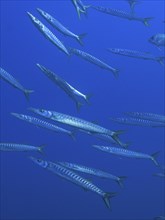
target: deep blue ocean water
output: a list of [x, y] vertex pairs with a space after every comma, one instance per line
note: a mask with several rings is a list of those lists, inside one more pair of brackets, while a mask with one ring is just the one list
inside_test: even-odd
[[[131, 111], [148, 112], [164, 114], [164, 68], [156, 62], [125, 57], [109, 53], [106, 49], [110, 47], [123, 48], [150, 52], [157, 56], [163, 56], [164, 52], [148, 42], [148, 38], [155, 34], [164, 32], [164, 1], [143, 1], [135, 7], [137, 15], [144, 17], [154, 17], [150, 27], [146, 27], [140, 22], [126, 20], [89, 9], [87, 17], [82, 15], [80, 21], [70, 0], [63, 1], [59, 0], [53, 1], [1, 1], [0, 13], [1, 23], [1, 52], [0, 65], [22, 83], [26, 88], [35, 90], [28, 102], [22, 93], [4, 81], [0, 80], [0, 102], [1, 106], [0, 117], [0, 136], [1, 142], [8, 142], [30, 144], [37, 146], [45, 144], [44, 156], [37, 153], [1, 152], [0, 157], [1, 166], [0, 215], [0, 220], [61, 219], [102, 219], [125, 220], [150, 220], [156, 216], [165, 215], [165, 180], [152, 175], [160, 170], [149, 160], [140, 160], [116, 157], [97, 150], [91, 147], [94, 144], [108, 145], [109, 143], [102, 141], [81, 132], [77, 132], [75, 141], [63, 134], [59, 134], [40, 128], [19, 120], [9, 114], [13, 112], [34, 115], [26, 109], [30, 107], [43, 108], [64, 113], [85, 119], [89, 121], [97, 121], [100, 125], [113, 130], [126, 130], [121, 136], [121, 141], [131, 142], [129, 149], [151, 154], [160, 150], [158, 161], [162, 166], [165, 162], [164, 153], [164, 128], [136, 127], [117, 124], [108, 119], [113, 116], [123, 116], [123, 112]], [[129, 177], [124, 181], [124, 188], [120, 188], [114, 181], [90, 177], [91, 181], [107, 192], [118, 192], [111, 200], [112, 211], [108, 210], [100, 197], [91, 192], [87, 192], [48, 171], [41, 168], [28, 159], [30, 155], [52, 161], [64, 161], [73, 162], [101, 169], [116, 175]], [[44, 23], [65, 45], [81, 49], [101, 59], [116, 68], [120, 70], [118, 79], [114, 78], [113, 74], [87, 62], [76, 56], [68, 57], [42, 36], [26, 14], [27, 10]], [[64, 92], [55, 85], [36, 67], [36, 63], [40, 63], [58, 74], [76, 88], [86, 94], [92, 94], [89, 105], [84, 105], [78, 114], [74, 103]], [[46, 11], [59, 20], [67, 27], [77, 34], [88, 33], [83, 41], [85, 46], [79, 45], [74, 39], [64, 36], [56, 30], [43, 19], [36, 10], [38, 7]], [[120, 9], [129, 11], [129, 4], [125, 1], [110, 1], [87, 1], [83, 3]]]

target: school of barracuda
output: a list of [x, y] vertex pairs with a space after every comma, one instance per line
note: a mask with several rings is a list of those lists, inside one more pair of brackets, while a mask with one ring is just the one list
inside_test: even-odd
[[[29, 107], [30, 111], [42, 117], [51, 121], [52, 123], [49, 122], [33, 116], [20, 113], [12, 113], [10, 114], [16, 118], [42, 128], [58, 133], [66, 134], [75, 139], [76, 132], [79, 131], [97, 138], [105, 140], [110, 143], [108, 146], [96, 144], [92, 147], [98, 150], [103, 151], [109, 154], [132, 158], [148, 159], [152, 161], [161, 171], [153, 174], [153, 176], [164, 178], [165, 174], [164, 169], [161, 170], [161, 167], [156, 159], [159, 152], [151, 153], [138, 152], [126, 149], [130, 145], [127, 143], [123, 143], [119, 137], [123, 132], [123, 130], [114, 131], [101, 125], [94, 123], [87, 119], [81, 119], [81, 118], [62, 113], [56, 112], [55, 109], [50, 110], [39, 108]], [[86, 165], [77, 164], [72, 162], [60, 161], [52, 162], [38, 158], [30, 157], [33, 162], [43, 168], [50, 171], [60, 177], [79, 186], [95, 193], [102, 197], [107, 207], [111, 209], [110, 198], [116, 195], [114, 192], [108, 193], [86, 179], [75, 172], [80, 172], [82, 176], [84, 173], [96, 176], [102, 178], [110, 179], [116, 181], [119, 185], [123, 187], [123, 180], [127, 177], [111, 174], [110, 172], [100, 169], [89, 167]], [[103, 69], [112, 72], [116, 79], [119, 75], [119, 71], [118, 68], [112, 66], [91, 54], [84, 51], [66, 46], [57, 38], [55, 34], [51, 31], [37, 18], [28, 11], [27, 14], [32, 22], [45, 38], [68, 56], [76, 55], [85, 60]], [[105, 14], [114, 16], [131, 21], [137, 21], [141, 22], [146, 26], [150, 26], [149, 22], [154, 18], [150, 17], [143, 18], [135, 14], [135, 6], [140, 2], [137, 0], [126, 0], [130, 7], [130, 12], [127, 12], [116, 9], [103, 7], [102, 6], [86, 5], [80, 0], [70, 0], [75, 8], [79, 18], [83, 15], [85, 15], [92, 9]], [[110, 117], [109, 119], [114, 122], [131, 126], [142, 126], [158, 128], [165, 127], [165, 115], [163, 115], [147, 112], [128, 112], [124, 113], [127, 117]], [[55, 73], [55, 70], [50, 70], [41, 64], [36, 64], [43, 74], [48, 78], [66, 94], [71, 98], [76, 105], [78, 112], [83, 104], [89, 104], [90, 95], [84, 94], [78, 90], [81, 88], [75, 88], [59, 75]], [[87, 34], [76, 34], [67, 28], [57, 18], [42, 9], [37, 8], [37, 12], [44, 18], [46, 22], [50, 23], [55, 29], [64, 35], [72, 38], [82, 45], [83, 45], [83, 39]], [[152, 60], [164, 65], [164, 56], [155, 57], [153, 54], [147, 53], [144, 51], [137, 51], [130, 49], [107, 48], [108, 51], [114, 54], [146, 60]], [[23, 152], [32, 152], [34, 151], [42, 153], [43, 149], [43, 146], [26, 145], [17, 143], [0, 143], [0, 151], [13, 152], [11, 151]], [[27, 99], [29, 95], [35, 91], [26, 89], [15, 79], [16, 75], [12, 75], [1, 67], [0, 68], [0, 77], [14, 87], [23, 92]], [[165, 34], [161, 33], [156, 33], [147, 40], [158, 48], [165, 47]], [[53, 124], [54, 121], [65, 125], [71, 126], [72, 130], [68, 130]], [[165, 219], [162, 215], [158, 217], [154, 219]]]

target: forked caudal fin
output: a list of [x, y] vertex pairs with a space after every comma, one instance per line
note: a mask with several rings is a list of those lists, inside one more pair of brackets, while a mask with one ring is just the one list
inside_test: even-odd
[[123, 181], [128, 177], [124, 176], [120, 176], [118, 180], [117, 181], [117, 182], [120, 186], [121, 187], [125, 186], [123, 185]]
[[35, 91], [32, 90], [24, 90], [24, 94], [27, 100], [29, 101], [29, 95]]
[[103, 199], [105, 203], [105, 204], [107, 207], [107, 208], [111, 209], [110, 202], [110, 198], [114, 197], [116, 194], [117, 193], [112, 192], [108, 193], [110, 192], [104, 194]]
[[112, 136], [112, 137], [116, 142], [118, 144], [121, 146], [122, 146], [118, 136], [121, 134], [122, 134], [126, 131], [120, 130], [116, 131], [115, 131], [113, 135]]
[[158, 166], [159, 166], [158, 162], [156, 160], [157, 157], [160, 152], [158, 152], [160, 151], [156, 152], [151, 155], [151, 159], [157, 167]]
[[77, 36], [77, 40], [83, 47], [83, 41], [82, 43], [83, 38], [88, 34], [86, 33], [84, 33]]
[[150, 26], [149, 21], [153, 19], [153, 17], [147, 17], [149, 18], [145, 18], [144, 17], [143, 22], [145, 26]]

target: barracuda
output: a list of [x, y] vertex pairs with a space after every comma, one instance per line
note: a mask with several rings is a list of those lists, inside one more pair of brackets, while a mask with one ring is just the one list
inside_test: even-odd
[[132, 20], [142, 22], [145, 26], [149, 26], [149, 20], [154, 19], [151, 17], [143, 18], [135, 16], [133, 13], [130, 13], [123, 11], [115, 9], [102, 7], [98, 6], [92, 6], [92, 8], [100, 12], [112, 15], [113, 16], [119, 17], [125, 19], [127, 19], [131, 21]]
[[37, 151], [41, 153], [42, 153], [43, 149], [43, 146], [38, 147], [30, 145], [19, 144], [13, 143], [0, 143], [0, 151], [18, 151], [22, 152], [33, 151]]
[[65, 124], [69, 125], [84, 131], [88, 133], [89, 134], [105, 134], [111, 136], [120, 146], [120, 140], [119, 142], [118, 135], [124, 132], [122, 131], [112, 131], [110, 130], [95, 124], [79, 118], [64, 114], [53, 111], [45, 110], [43, 109], [29, 108], [29, 110], [33, 111], [33, 112], [42, 116], [49, 119]]
[[44, 24], [31, 14], [32, 13], [27, 12], [27, 13], [31, 19], [34, 24], [43, 35], [51, 42], [62, 51], [66, 54], [69, 55], [70, 55], [67, 49], [61, 41], [47, 28]]
[[77, 49], [71, 48], [69, 48], [70, 53], [72, 53], [78, 56], [83, 58], [85, 60], [98, 66], [103, 69], [107, 70], [113, 73], [116, 78], [118, 77], [118, 74], [119, 70], [114, 68], [107, 64], [95, 57], [83, 51]]
[[77, 164], [66, 162], [57, 162], [61, 165], [72, 170], [75, 170], [80, 172], [89, 174], [103, 178], [111, 179], [115, 181], [122, 187], [123, 187], [123, 180], [127, 177], [123, 176], [119, 177], [103, 171], [98, 169], [92, 168]]
[[155, 127], [165, 127], [165, 123], [161, 122], [152, 121], [144, 119], [134, 118], [110, 118], [110, 120], [111, 120], [118, 123], [122, 124], [131, 125], [140, 126]]
[[73, 87], [67, 82], [63, 79], [53, 72], [49, 70], [43, 66], [39, 64], [37, 64], [37, 65], [44, 74], [57, 85], [73, 100], [76, 104], [77, 109], [79, 112], [80, 107], [83, 105], [79, 99], [79, 98], [83, 100], [85, 100], [85, 102], [89, 104], [89, 96], [87, 95], [85, 95]]
[[143, 153], [132, 151], [126, 149], [114, 147], [106, 146], [93, 145], [93, 147], [99, 150], [115, 155], [127, 157], [131, 158], [144, 159], [149, 159], [153, 161], [156, 166], [158, 166], [158, 161], [157, 163], [156, 158], [159, 152], [153, 153], [155, 154], [150, 155]]
[[115, 193], [106, 193], [92, 183], [85, 179], [73, 172], [57, 163], [53, 163], [48, 161], [40, 160], [42, 159], [37, 159], [33, 157], [30, 157], [30, 158], [33, 162], [46, 169], [67, 180], [85, 189], [93, 192], [97, 194], [102, 197], [107, 207], [110, 208], [110, 203], [109, 199], [115, 195]]
[[15, 88], [16, 88], [23, 92], [26, 98], [29, 99], [29, 95], [35, 91], [31, 90], [28, 90], [23, 87], [13, 76], [0, 67], [0, 78], [1, 78], [7, 82]]
[[39, 119], [40, 118], [31, 117], [33, 116], [26, 115], [15, 113], [11, 113], [11, 115], [12, 115], [19, 119], [30, 123], [40, 127], [45, 128], [49, 130], [51, 130], [55, 132], [58, 132], [66, 134], [72, 137], [73, 138], [74, 138], [74, 134], [70, 131], [55, 125]]
[[37, 10], [51, 25], [59, 31], [66, 36], [67, 36], [71, 37], [75, 39], [82, 45], [83, 45], [82, 40], [83, 38], [86, 34], [77, 35], [72, 32], [69, 30], [64, 26], [56, 19], [46, 12], [38, 8], [37, 9]]
[[140, 59], [149, 60], [155, 61], [162, 65], [164, 65], [163, 60], [164, 62], [165, 57], [163, 56], [159, 57], [155, 57], [155, 56], [147, 52], [136, 51], [132, 50], [125, 49], [113, 48], [108, 48], [108, 52], [109, 51], [112, 53], [124, 56]]

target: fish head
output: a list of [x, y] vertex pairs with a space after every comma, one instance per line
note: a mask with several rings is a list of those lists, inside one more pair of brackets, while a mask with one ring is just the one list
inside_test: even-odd
[[12, 113], [10, 114], [20, 119], [24, 119], [24, 115], [16, 113]]
[[43, 16], [46, 17], [47, 15], [48, 14], [39, 8], [35, 9]]
[[37, 63], [38, 64], [36, 64], [39, 69], [44, 72], [46, 71], [46, 68], [43, 66]]
[[44, 168], [46, 168], [48, 166], [48, 162], [41, 159], [36, 158], [31, 156], [31, 157], [28, 158], [30, 159], [35, 163]]
[[44, 29], [44, 25], [35, 17], [29, 12], [27, 12], [27, 13], [31, 19], [34, 24], [41, 29]]
[[47, 110], [42, 109], [30, 108], [29, 109], [29, 110], [44, 117], [47, 118], [51, 118], [52, 116], [52, 112]]

